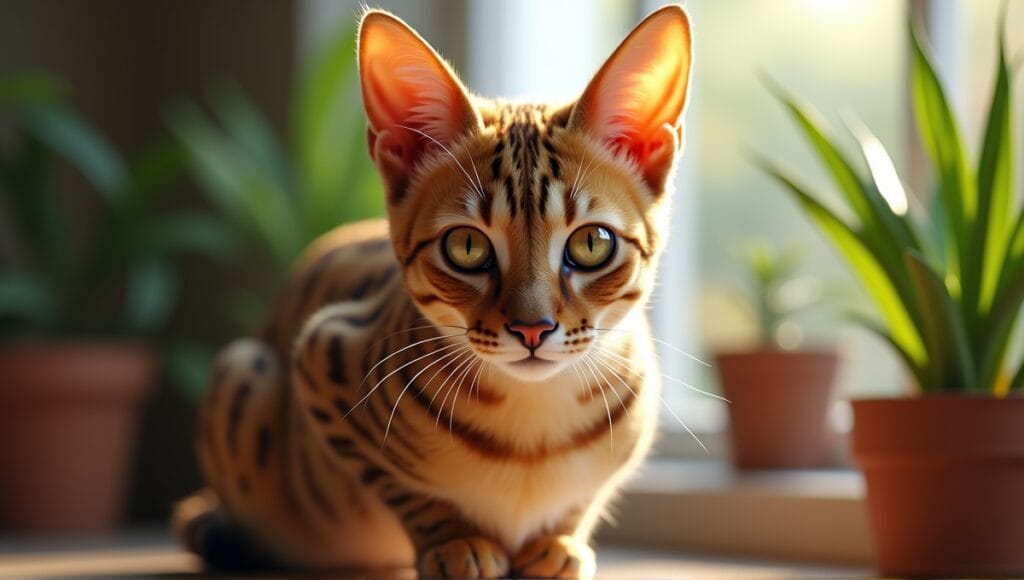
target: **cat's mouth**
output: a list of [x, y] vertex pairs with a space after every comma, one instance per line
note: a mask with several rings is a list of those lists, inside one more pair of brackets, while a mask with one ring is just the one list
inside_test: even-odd
[[556, 364], [556, 361], [545, 359], [532, 354], [519, 360], [507, 364], [515, 368], [541, 368], [549, 365]]

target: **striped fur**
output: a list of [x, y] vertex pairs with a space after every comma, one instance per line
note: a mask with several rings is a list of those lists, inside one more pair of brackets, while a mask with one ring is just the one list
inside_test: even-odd
[[[686, 70], [669, 70], [671, 79], [689, 78], [689, 29], [683, 10], [669, 6], [644, 21], [605, 67], [641, 67], [623, 81], [600, 74], [576, 104], [564, 107], [489, 101], [469, 95], [444, 63], [403, 23], [382, 12], [368, 12], [361, 29], [361, 71], [370, 122], [368, 143], [387, 188], [389, 219], [341, 227], [316, 242], [298, 265], [259, 337], [236, 342], [223, 351], [201, 410], [197, 454], [209, 488], [179, 505], [174, 524], [186, 545], [215, 565], [246, 567], [246, 562], [300, 569], [385, 570], [415, 566], [423, 575], [460, 577], [529, 576], [593, 576], [595, 562], [588, 540], [610, 498], [651, 446], [661, 388], [643, 313], [665, 236], [669, 194], [666, 187], [679, 142], [683, 100], [633, 103], [609, 140], [587, 122], [587, 109], [596, 106], [606, 117], [623, 95], [657, 94], [642, 79], [660, 78], [664, 56], [647, 48], [662, 45], [686, 52]], [[453, 268], [443, 257], [444, 233], [456, 227], [474, 227], [490, 240], [495, 262], [487, 271], [469, 275]], [[608, 262], [593, 271], [571, 267], [564, 257], [566, 240], [578, 227], [598, 223], [615, 233], [616, 246]], [[549, 317], [554, 327], [533, 350], [509, 325]], [[373, 61], [377, 45], [388, 47], [388, 67]]]

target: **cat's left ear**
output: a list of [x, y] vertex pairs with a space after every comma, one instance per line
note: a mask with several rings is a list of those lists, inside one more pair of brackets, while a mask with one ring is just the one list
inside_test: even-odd
[[569, 123], [570, 127], [583, 129], [617, 153], [625, 153], [638, 164], [648, 185], [657, 195], [663, 190], [675, 153], [682, 144], [681, 116], [686, 102], [690, 79], [691, 57], [691, 38], [689, 20], [681, 6], [671, 4], [651, 14], [637, 26], [621, 44], [593, 78], [574, 108]]
[[462, 135], [478, 128], [481, 122], [467, 91], [449, 66], [418, 34], [399, 19], [383, 11], [371, 10], [362, 19], [359, 30], [358, 61], [363, 100], [368, 119], [368, 143], [370, 155], [382, 174], [391, 200], [401, 195], [412, 172], [428, 150], [448, 147]]

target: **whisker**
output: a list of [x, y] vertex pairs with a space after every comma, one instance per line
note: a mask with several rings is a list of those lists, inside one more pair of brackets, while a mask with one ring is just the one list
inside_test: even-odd
[[[731, 401], [720, 395], [706, 391], [674, 377], [659, 373], [660, 377], [685, 387], [697, 393], [731, 404]], [[595, 344], [594, 348], [619, 360], [614, 362], [621, 365], [634, 374], [640, 377], [645, 375], [637, 371], [627, 364], [632, 362], [627, 358], [615, 352]]]
[[[657, 343], [665, 346], [688, 358], [709, 368], [712, 368], [711, 364], [691, 354], [686, 352], [675, 346], [667, 342], [653, 336], [648, 335], [648, 338]], [[633, 333], [625, 329], [609, 328], [595, 328], [592, 330], [599, 331], [611, 331], [631, 334]]]
[[706, 453], [710, 453], [708, 449], [700, 439], [682, 420], [665, 400], [662, 397], [661, 401], [670, 414], [672, 415], [688, 434], [694, 438], [694, 439]]
[[599, 357], [595, 356], [593, 360], [601, 365], [615, 376], [626, 389], [635, 397], [639, 398], [639, 396], [635, 390], [625, 381], [624, 377], [605, 360]]
[[[445, 386], [450, 379], [456, 375], [463, 366], [471, 362], [474, 354], [470, 352], [458, 358], [459, 364], [448, 374], [444, 378], [444, 379], [429, 401], [428, 406], [432, 408], [437, 396], [443, 391]], [[437, 371], [439, 372], [448, 366], [447, 364]], [[435, 427], [438, 423], [438, 420], [435, 421]], [[431, 381], [434, 380], [432, 376]], [[439, 409], [444, 407], [442, 405]]]
[[[395, 332], [385, 336], [371, 344], [369, 348], [374, 348], [383, 342], [397, 335], [405, 333], [414, 332], [420, 330], [434, 328], [453, 328], [463, 330], [468, 334], [468, 328], [454, 325], [443, 325], [425, 324], [427, 325], [418, 326]], [[447, 336], [461, 336], [458, 334], [453, 335], [444, 335]], [[422, 316], [420, 320], [426, 320]]]
[[[710, 452], [699, 438], [681, 419], [669, 405], [667, 401], [659, 394], [659, 399], [669, 412], [688, 434], [690, 434], [706, 453]], [[634, 396], [639, 396], [623, 379], [615, 369], [609, 365], [609, 361], [602, 360], [599, 356], [594, 359], [603, 364], [621, 380], [624, 386], [632, 392]], [[621, 365], [638, 376], [643, 377], [632, 369], [623, 365]], [[623, 363], [615, 363], [620, 365]]]
[[453, 344], [444, 346], [440, 348], [429, 352], [403, 364], [390, 372], [382, 378], [343, 416], [346, 417], [354, 411], [363, 403], [389, 378], [403, 369], [423, 359], [436, 354], [441, 351], [443, 351], [465, 345]]
[[[460, 354], [471, 348], [469, 345], [464, 345], [462, 350], [457, 350], [443, 354], [436, 360], [427, 365], [413, 376], [406, 384], [396, 399], [387, 423], [381, 446], [383, 448], [386, 443], [390, 430], [391, 425], [400, 402], [402, 398], [410, 387], [414, 383], [416, 379], [430, 368], [445, 360]], [[441, 351], [435, 351], [436, 354]]]
[[432, 337], [415, 342], [400, 349], [383, 358], [369, 369], [357, 389], [362, 387], [377, 368], [388, 360], [409, 349], [430, 342], [451, 338], [449, 335], [441, 335], [443, 336]]
[[[446, 393], [439, 406], [439, 411], [443, 410], [446, 403], [449, 397], [455, 388], [457, 379], [454, 377], [461, 376], [460, 369], [465, 368], [465, 372], [472, 368], [473, 356], [470, 352], [470, 357], [460, 364], [447, 376], [438, 393], [442, 390], [449, 379], [453, 379], [451, 386], [446, 391]], [[440, 412], [435, 416], [435, 429], [439, 426]]]
[[[449, 436], [453, 437], [453, 428], [455, 409], [460, 391], [468, 374], [474, 367], [470, 363], [460, 375], [458, 382], [458, 386], [453, 397], [451, 409], [449, 413]], [[442, 401], [442, 409], [444, 405], [444, 401]], [[477, 363], [478, 365], [480, 361], [478, 358]]]
[[[602, 397], [606, 411], [609, 428], [609, 435], [610, 453], [614, 453], [614, 433], [612, 416], [608, 399], [605, 393], [604, 387], [599, 381], [597, 385]], [[595, 368], [592, 362], [588, 361], [585, 357], [584, 360], [591, 368], [591, 372], [593, 373]]]
[[[630, 413], [629, 409], [626, 405], [619, 392], [611, 385], [607, 376], [603, 370], [595, 364], [594, 367], [597, 372], [601, 375], [605, 385], [611, 390], [618, 400], [623, 409], [628, 417]], [[591, 362], [596, 362], [589, 353], [586, 357], [590, 358]]]
[[474, 187], [478, 196], [482, 199], [485, 197], [478, 173], [477, 174], [475, 164], [471, 164], [477, 177], [477, 183], [474, 183], [469, 174], [461, 163], [448, 148], [433, 137], [426, 133], [418, 129], [404, 125], [398, 124], [396, 126], [412, 131], [428, 139], [441, 148], [456, 164], [465, 176], [470, 185]]

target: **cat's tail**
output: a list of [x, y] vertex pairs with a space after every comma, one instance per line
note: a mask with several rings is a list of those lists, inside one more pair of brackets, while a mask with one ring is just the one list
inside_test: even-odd
[[183, 547], [200, 558], [207, 570], [226, 572], [247, 572], [280, 569], [279, 565], [268, 558], [265, 551], [259, 549], [243, 530], [229, 520], [221, 508], [220, 502], [215, 492], [209, 489], [203, 489], [178, 502], [172, 511], [171, 522], [172, 530]]

